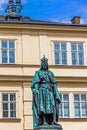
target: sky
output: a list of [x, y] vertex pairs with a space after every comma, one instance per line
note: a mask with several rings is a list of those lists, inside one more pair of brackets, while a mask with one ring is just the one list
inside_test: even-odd
[[[57, 22], [70, 23], [72, 18], [75, 16], [80, 16], [81, 18], [81, 24], [87, 24], [87, 0], [21, 0], [23, 5], [22, 13], [23, 17], [27, 16], [31, 18], [31, 19], [40, 20], [50, 21]], [[8, 1], [9, 0], [0, 0], [0, 15], [6, 15], [5, 11]]]

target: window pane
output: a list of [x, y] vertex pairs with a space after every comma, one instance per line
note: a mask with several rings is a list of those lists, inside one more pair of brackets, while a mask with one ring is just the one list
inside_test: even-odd
[[8, 117], [8, 111], [3, 111], [3, 117]]
[[60, 44], [56, 43], [54, 45], [54, 49], [56, 50], [60, 50]]
[[66, 50], [66, 43], [61, 43], [61, 50]]
[[64, 103], [64, 117], [69, 117], [69, 103]]
[[2, 48], [7, 48], [7, 41], [2, 41]]
[[86, 117], [87, 116], [86, 109], [86, 103], [81, 103], [82, 116], [82, 117]]
[[75, 117], [80, 117], [80, 103], [75, 103]]
[[15, 63], [15, 50], [10, 50], [9, 53], [9, 63]]
[[67, 94], [64, 94], [63, 97], [63, 101], [69, 101], [69, 98]]
[[59, 117], [62, 117], [63, 115], [62, 106], [62, 102], [59, 106]]
[[81, 44], [78, 44], [78, 50], [83, 50], [83, 44], [79, 43]]
[[56, 52], [55, 53], [55, 64], [60, 64], [60, 54]]
[[10, 103], [10, 110], [16, 110], [16, 103]]
[[14, 44], [15, 46], [14, 41], [9, 41], [9, 48], [13, 48], [14, 49], [15, 48]]
[[74, 95], [74, 101], [79, 101], [80, 99], [79, 100], [79, 95]]
[[16, 101], [16, 95], [14, 94], [10, 94], [10, 101]]
[[1, 96], [3, 96], [2, 100], [4, 101], [8, 101], [8, 94], [4, 94]]
[[85, 94], [81, 94], [81, 101], [86, 101], [86, 95]]
[[78, 55], [79, 61], [79, 65], [84, 65], [84, 53], [82, 52], [80, 52], [78, 53], [79, 57]]
[[8, 110], [8, 103], [3, 103], [3, 110]]
[[62, 102], [62, 94], [59, 94], [61, 100]]
[[7, 51], [6, 50], [2, 50], [2, 63], [7, 63]]
[[64, 65], [65, 64], [66, 66], [67, 62], [67, 53], [66, 52], [62, 52], [62, 64]]
[[72, 52], [72, 65], [76, 65], [77, 63], [77, 53], [75, 52], [76, 53]]
[[10, 117], [16, 117], [16, 112], [14, 111], [10, 111]]
[[76, 44], [71, 44], [71, 51], [76, 51], [77, 49], [77, 48]]

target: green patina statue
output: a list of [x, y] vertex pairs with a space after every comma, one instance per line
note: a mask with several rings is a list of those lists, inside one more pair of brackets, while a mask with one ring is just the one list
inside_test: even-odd
[[37, 71], [36, 72], [32, 81], [32, 85], [33, 99], [32, 107], [33, 111], [33, 123], [34, 129], [38, 128], [39, 126], [52, 125], [57, 125], [61, 126], [56, 122], [58, 122], [58, 118], [59, 110], [58, 112], [60, 101], [60, 99], [59, 94], [57, 88], [57, 84], [58, 82], [53, 73], [49, 70], [48, 69], [48, 59], [44, 56], [41, 60], [41, 68]]

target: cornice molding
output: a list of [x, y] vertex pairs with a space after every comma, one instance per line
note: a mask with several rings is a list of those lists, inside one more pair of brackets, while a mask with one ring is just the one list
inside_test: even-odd
[[[34, 23], [30, 24], [20, 23], [0, 23], [0, 28], [4, 28], [2, 29], [6, 28], [13, 29], [32, 29], [37, 30], [35, 29], [40, 30], [53, 30], [68, 31], [74, 31], [79, 32], [80, 31], [87, 32], [87, 25], [79, 25], [65, 24], [53, 24], [55, 25], [51, 24], [38, 24]], [[14, 25], [16, 26], [13, 26]]]
[[[37, 65], [31, 64], [0, 64], [0, 67], [7, 68], [5, 67], [11, 68], [9, 67], [16, 68], [40, 68], [40, 65], [36, 64]], [[80, 66], [66, 65], [49, 65], [49, 69], [87, 69], [87, 66]]]
[[[28, 82], [26, 83], [30, 82], [29, 83], [32, 81], [33, 77], [34, 76], [27, 75], [23, 76], [17, 75], [0, 75], [0, 82], [4, 82], [2, 81], [7, 82]], [[66, 76], [68, 77], [62, 76], [56, 76], [56, 78], [57, 78], [59, 83], [87, 83], [87, 77], [74, 77], [72, 76], [73, 77]]]
[[[19, 75], [0, 75], [0, 82], [4, 82], [2, 81], [9, 82], [28, 82], [30, 83], [32, 81], [33, 75], [29, 73], [30, 74], [25, 75], [27, 74], [23, 75], [25, 74], [21, 75], [23, 74]], [[87, 77], [85, 76], [77, 75], [79, 76], [73, 76], [75, 75], [71, 76], [66, 76], [68, 75], [64, 76], [63, 75], [61, 76], [56, 76], [56, 77], [60, 83], [63, 82], [69, 83], [73, 82], [77, 83], [75, 82], [80, 83], [87, 83]], [[22, 64], [13, 64], [15, 65], [11, 64], [0, 64], [0, 69], [4, 68], [7, 69], [5, 68], [9, 69], [11, 68], [15, 69], [13, 68], [20, 69], [18, 68], [25, 69], [27, 68], [28, 69], [34, 68], [32, 69], [37, 70], [40, 68], [40, 65], [36, 65], [30, 64], [32, 65]], [[49, 65], [49, 70], [53, 70], [51, 71], [57, 70], [55, 71], [62, 70], [63, 68], [63, 72], [65, 70], [69, 71], [67, 70], [72, 70], [72, 72], [75, 68], [76, 72], [78, 70], [85, 70], [83, 69], [87, 70], [87, 66], [67, 66], [69, 65], [65, 66], [53, 65]]]

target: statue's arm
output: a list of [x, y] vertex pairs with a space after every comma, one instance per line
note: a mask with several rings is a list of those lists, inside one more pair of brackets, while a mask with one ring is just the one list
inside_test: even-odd
[[40, 84], [36, 83], [33, 88], [33, 90], [32, 88], [33, 94], [37, 94], [39, 90], [39, 85]]
[[58, 81], [54, 75], [52, 71], [51, 73], [51, 78], [53, 83], [54, 95], [57, 103], [60, 104], [61, 100], [60, 99], [59, 92], [57, 87], [58, 83]]
[[36, 72], [32, 81], [32, 90], [33, 94], [34, 94], [38, 93], [39, 87], [40, 78], [39, 77], [38, 72]]

